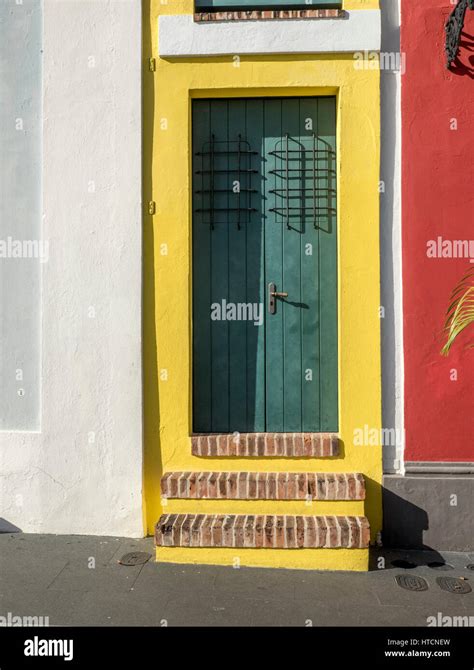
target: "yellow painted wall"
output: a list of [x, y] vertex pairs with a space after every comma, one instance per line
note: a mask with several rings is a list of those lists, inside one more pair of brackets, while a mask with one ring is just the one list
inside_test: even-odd
[[[162, 6], [159, 0], [144, 0], [144, 201], [156, 200], [156, 216], [144, 215], [144, 299], [145, 519], [150, 535], [161, 513], [171, 511], [160, 505], [160, 476], [165, 470], [229, 470], [363, 472], [368, 483], [365, 510], [372, 527], [372, 540], [381, 528], [381, 495], [382, 459], [380, 446], [353, 446], [354, 428], [381, 428], [381, 395], [379, 293], [379, 199], [378, 191], [380, 136], [379, 70], [356, 70], [350, 54], [244, 57], [236, 68], [232, 57], [177, 59], [157, 59], [158, 14], [191, 13], [191, 0], [170, 0]], [[338, 95], [338, 146], [339, 320], [340, 429], [344, 458], [325, 460], [200, 459], [191, 455], [191, 313], [191, 170], [190, 110], [192, 97], [244, 97], [329, 95]], [[315, 551], [332, 552], [336, 567], [348, 567], [348, 550], [297, 550], [302, 566], [317, 567], [311, 556]], [[253, 502], [253, 512], [282, 514], [291, 510], [287, 501]], [[345, 0], [345, 8], [378, 8], [376, 0]], [[330, 509], [344, 513], [363, 513], [357, 503], [335, 504]], [[177, 561], [193, 555], [197, 550], [165, 548]], [[292, 563], [296, 552], [275, 550], [262, 564], [280, 565], [278, 556], [292, 553]], [[227, 552], [236, 550], [213, 549], [212, 562], [228, 562]], [[220, 512], [223, 507], [211, 501], [203, 501], [200, 510]], [[351, 560], [354, 569], [363, 569], [361, 552], [355, 551]], [[243, 505], [231, 500], [225, 504], [226, 512], [237, 513]], [[147, 60], [156, 56], [156, 72], [148, 73]], [[183, 506], [181, 502], [174, 502], [173, 512]], [[315, 508], [305, 508], [305, 513], [314, 513]]]
[[343, 8], [346, 10], [375, 9], [379, 9], [380, 4], [379, 0], [343, 0]]

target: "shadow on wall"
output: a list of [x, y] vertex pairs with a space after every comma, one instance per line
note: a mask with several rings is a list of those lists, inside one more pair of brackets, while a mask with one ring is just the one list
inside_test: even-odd
[[[392, 549], [399, 550], [403, 549], [427, 552], [416, 556], [416, 563], [412, 567], [419, 566], [425, 564], [444, 563], [444, 558], [437, 550], [424, 543], [424, 532], [429, 530], [429, 520], [427, 512], [418, 506], [384, 487], [383, 492], [383, 515], [384, 519], [383, 538], [383, 552]], [[370, 569], [378, 569], [377, 556], [381, 553], [375, 550], [371, 552]], [[408, 567], [401, 564], [392, 567]]]
[[5, 519], [4, 518], [0, 518], [0, 534], [14, 533], [18, 533], [23, 531], [22, 530], [16, 526]]
[[[367, 490], [367, 498], [372, 499], [381, 495], [382, 500], [377, 502], [383, 506], [383, 516], [382, 547], [375, 546], [376, 534], [371, 532], [371, 545], [369, 555], [369, 570], [377, 571], [382, 568], [402, 568], [407, 569], [435, 563], [445, 563], [442, 555], [434, 548], [424, 543], [424, 533], [429, 530], [429, 520], [428, 513], [422, 508], [403, 498], [369, 478], [365, 477]], [[386, 564], [387, 556], [396, 559], [390, 565]], [[410, 550], [405, 556], [403, 550]], [[380, 557], [384, 557], [382, 563], [380, 565]]]
[[[156, 313], [155, 240], [152, 216], [147, 215], [143, 217], [143, 391], [144, 419], [144, 498], [143, 503], [145, 527], [148, 535], [154, 535], [154, 526], [163, 510], [153, 502], [159, 499], [155, 492], [160, 490], [160, 481], [163, 469], [161, 460], [158, 368], [155, 311]], [[143, 202], [150, 202], [153, 193], [152, 164], [154, 145], [154, 102], [155, 98], [154, 77], [145, 77], [143, 84], [143, 145], [142, 149], [143, 163]], [[145, 56], [153, 53], [150, 19], [151, 13], [150, 0], [144, 0], [142, 5], [143, 31], [142, 55], [145, 63]]]
[[427, 512], [416, 505], [385, 488], [383, 494], [383, 511], [384, 519], [397, 519], [398, 523], [384, 524], [383, 541], [384, 546], [398, 548], [425, 549], [431, 549], [423, 544], [423, 532], [429, 529]]

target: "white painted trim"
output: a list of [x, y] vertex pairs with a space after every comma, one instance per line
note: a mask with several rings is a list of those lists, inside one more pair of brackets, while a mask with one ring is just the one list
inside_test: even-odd
[[381, 42], [381, 18], [379, 9], [346, 12], [347, 18], [330, 19], [278, 20], [252, 20], [200, 23], [194, 22], [192, 15], [167, 15], [159, 17], [159, 56], [163, 58], [172, 57], [191, 57], [233, 55], [299, 54], [308, 53], [352, 53], [358, 51], [379, 51]]
[[431, 474], [462, 475], [474, 474], [474, 462], [405, 462], [405, 474]]
[[[401, 151], [402, 139], [401, 116], [401, 97], [402, 71], [381, 70], [381, 145], [382, 149], [381, 164], [381, 179], [385, 181], [386, 191], [381, 197], [381, 268], [382, 302], [386, 311], [386, 317], [382, 324], [382, 380], [384, 417], [384, 429], [394, 429], [402, 439], [396, 446], [385, 447], [383, 451], [383, 465], [385, 473], [405, 474], [403, 460], [405, 444], [404, 398], [403, 306], [402, 245], [401, 178], [402, 170]], [[382, 43], [381, 52], [387, 54], [399, 53], [400, 48], [400, 0], [381, 0]]]
[[[396, 401], [396, 414], [398, 418], [397, 424], [401, 430], [404, 437], [399, 456], [400, 460], [399, 473], [405, 475], [405, 376], [404, 353], [404, 320], [403, 297], [403, 255], [402, 232], [403, 221], [402, 216], [403, 209], [402, 186], [402, 82], [403, 74], [400, 74], [400, 97], [397, 109], [398, 115], [398, 147], [397, 168], [395, 176], [395, 189], [398, 196], [396, 208], [394, 215], [396, 226], [395, 232], [397, 241], [396, 262], [396, 274], [395, 278], [397, 289], [395, 303], [395, 313], [397, 318], [396, 335], [396, 362], [398, 389]], [[401, 27], [401, 0], [396, 0], [398, 7], [399, 31]]]

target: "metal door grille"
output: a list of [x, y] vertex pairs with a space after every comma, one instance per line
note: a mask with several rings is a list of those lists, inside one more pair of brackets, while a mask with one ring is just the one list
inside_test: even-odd
[[251, 150], [249, 143], [239, 135], [237, 140], [217, 140], [213, 134], [210, 141], [205, 143], [200, 151], [196, 152], [195, 156], [201, 159], [201, 167], [195, 173], [201, 176], [202, 187], [194, 191], [202, 196], [202, 203], [209, 205], [194, 210], [203, 214], [202, 221], [212, 229], [220, 223], [228, 224], [231, 219], [231, 213], [235, 215], [237, 227], [240, 231], [243, 224], [249, 223], [251, 211], [256, 211], [251, 202], [252, 193], [256, 193], [256, 189], [252, 188], [252, 175], [258, 172], [252, 168], [252, 156], [257, 155], [257, 151]]
[[296, 139], [290, 138], [288, 134], [276, 143], [274, 151], [268, 152], [279, 161], [279, 166], [268, 172], [275, 175], [276, 187], [268, 192], [275, 194], [278, 205], [269, 210], [284, 218], [287, 227], [291, 228], [291, 219], [304, 223], [310, 218], [314, 226], [317, 230], [321, 218], [327, 219], [336, 212], [334, 199], [336, 194], [335, 183], [335, 154], [331, 147], [314, 133], [307, 140], [303, 138]]

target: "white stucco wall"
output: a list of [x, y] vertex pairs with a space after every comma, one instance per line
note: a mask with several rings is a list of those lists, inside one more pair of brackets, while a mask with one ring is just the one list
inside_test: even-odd
[[341, 19], [289, 20], [267, 21], [250, 20], [221, 22], [195, 23], [192, 15], [165, 15], [159, 17], [159, 38], [158, 42], [159, 54], [162, 58], [237, 54], [242, 55], [300, 53], [345, 53], [364, 50], [380, 50], [380, 10], [347, 11], [347, 18]]
[[43, 69], [43, 156], [42, 160], [43, 238], [49, 241], [49, 262], [42, 264], [41, 321], [41, 426], [38, 432], [0, 432], [0, 531], [15, 527], [27, 532], [110, 534], [136, 537], [143, 534], [142, 503], [141, 262], [141, 3], [137, 0], [44, 0]]

